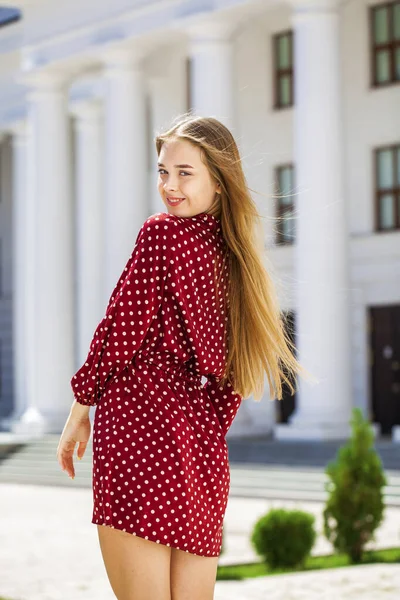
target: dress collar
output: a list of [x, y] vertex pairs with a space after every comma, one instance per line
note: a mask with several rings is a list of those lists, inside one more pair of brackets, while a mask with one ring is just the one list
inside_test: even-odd
[[176, 215], [172, 215], [171, 213], [166, 213], [171, 216], [180, 222], [189, 225], [194, 223], [205, 229], [213, 231], [220, 229], [221, 225], [220, 219], [209, 213], [205, 212], [202, 212], [188, 217], [184, 217]]

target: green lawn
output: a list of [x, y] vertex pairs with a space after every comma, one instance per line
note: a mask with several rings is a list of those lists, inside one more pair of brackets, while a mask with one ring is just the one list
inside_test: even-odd
[[[263, 563], [259, 562], [239, 565], [225, 566], [219, 566], [217, 573], [217, 580], [237, 580], [285, 573], [334, 568], [339, 567], [352, 566], [348, 558], [344, 555], [330, 555], [326, 556], [309, 557], [304, 568], [297, 569], [277, 570], [272, 571]], [[382, 563], [400, 563], [400, 548], [393, 548], [388, 549], [366, 552], [361, 564]]]

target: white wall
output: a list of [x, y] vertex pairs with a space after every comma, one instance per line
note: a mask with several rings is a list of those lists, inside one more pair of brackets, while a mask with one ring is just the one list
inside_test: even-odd
[[343, 84], [343, 110], [345, 141], [344, 155], [346, 196], [349, 202], [349, 213], [351, 235], [366, 235], [374, 230], [374, 186], [372, 149], [377, 146], [400, 142], [400, 84], [379, 88], [370, 88], [370, 64], [368, 6], [379, 2], [367, 0], [359, 0], [345, 3], [342, 10], [342, 62]]

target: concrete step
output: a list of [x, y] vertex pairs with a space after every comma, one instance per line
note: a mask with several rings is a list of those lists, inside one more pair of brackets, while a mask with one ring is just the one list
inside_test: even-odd
[[[294, 468], [279, 469], [267, 467], [259, 467], [247, 465], [246, 468], [231, 466], [231, 482], [230, 495], [234, 497], [315, 501], [325, 502], [328, 494], [325, 489], [325, 484], [330, 480], [322, 470], [305, 471]], [[400, 506], [400, 476], [398, 472], [386, 472], [388, 484], [384, 489], [385, 500], [388, 505]]]
[[[51, 461], [53, 458], [56, 459], [57, 449], [57, 445], [48, 445], [38, 446], [30, 445], [28, 446], [23, 446], [13, 454], [14, 459], [18, 458], [19, 459], [31, 458], [33, 457], [36, 459], [47, 459]], [[93, 454], [91, 445], [88, 445], [85, 451], [85, 457]], [[78, 447], [76, 445], [75, 454]]]
[[[48, 475], [57, 474], [61, 468], [56, 459], [52, 462], [48, 461], [38, 461], [40, 462], [25, 460], [27, 461], [6, 460], [0, 467], [0, 474], [9, 473], [14, 473], [19, 474], [22, 476], [26, 473], [35, 473], [39, 474], [44, 472]], [[86, 474], [90, 474], [92, 470], [92, 466], [85, 456], [85, 459], [81, 461], [74, 460], [75, 470], [79, 469], [79, 472]]]
[[91, 479], [78, 471], [76, 471], [76, 475], [73, 481], [66, 473], [60, 470], [59, 475], [48, 475], [45, 473], [26, 472], [22, 475], [14, 472], [3, 474], [0, 470], [0, 483], [17, 483], [23, 485], [29, 484], [34, 485], [40, 485], [60, 487], [68, 487], [91, 488]]

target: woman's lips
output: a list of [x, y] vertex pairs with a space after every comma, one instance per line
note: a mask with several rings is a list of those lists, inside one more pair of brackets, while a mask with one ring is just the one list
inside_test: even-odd
[[169, 205], [174, 206], [176, 206], [183, 202], [186, 199], [184, 198], [179, 198], [167, 197], [167, 201]]

